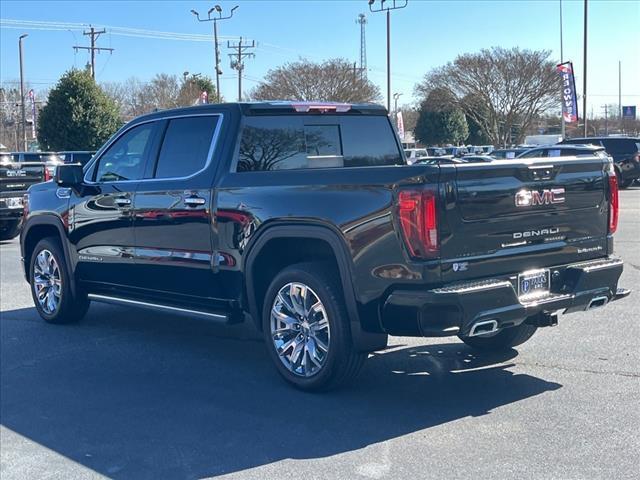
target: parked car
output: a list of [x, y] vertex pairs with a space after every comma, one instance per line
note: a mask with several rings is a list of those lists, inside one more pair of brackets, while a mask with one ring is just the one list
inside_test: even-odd
[[12, 158], [16, 161], [22, 163], [38, 163], [40, 162], [46, 164], [49, 178], [52, 178], [55, 173], [56, 167], [64, 162], [62, 160], [56, 153], [52, 152], [12, 152]]
[[35, 157], [30, 154], [22, 152], [0, 152], [0, 240], [5, 241], [16, 237], [20, 232], [23, 209], [23, 198], [31, 185], [48, 180], [50, 177], [45, 164], [40, 157]]
[[604, 147], [606, 151], [613, 159], [621, 188], [626, 188], [632, 185], [634, 181], [640, 181], [640, 137], [586, 137], [580, 138], [565, 139], [561, 144], [587, 144], [600, 145]]
[[496, 149], [491, 152], [491, 156], [496, 159], [514, 159], [523, 153], [529, 150], [529, 148], [507, 148], [505, 149]]
[[592, 145], [551, 145], [553, 146], [538, 147], [530, 149], [521, 154], [516, 158], [544, 158], [567, 157], [572, 157], [576, 156], [581, 157], [593, 157], [608, 158], [607, 153], [603, 147]]
[[406, 149], [404, 150], [406, 161], [407, 159], [407, 164], [411, 165], [415, 163], [419, 159], [430, 156], [425, 148], [413, 148], [411, 149]]
[[429, 155], [429, 156], [434, 157], [445, 156], [446, 152], [444, 148], [438, 147], [429, 147], [426, 149]]
[[90, 151], [64, 151], [62, 152], [58, 152], [57, 155], [62, 161], [62, 162], [67, 164], [72, 163], [79, 163], [85, 166], [96, 152]]
[[466, 147], [462, 147], [448, 146], [450, 147], [445, 147], [444, 150], [446, 155], [450, 155], [456, 157], [461, 157], [466, 154], [469, 153]]
[[496, 148], [492, 145], [483, 145], [482, 147], [481, 145], [482, 152], [483, 154], [487, 154], [488, 155], [492, 153], [495, 149]]
[[37, 313], [48, 323], [67, 323], [83, 318], [91, 300], [200, 316], [227, 325], [251, 319], [262, 332], [270, 358], [283, 379], [304, 390], [330, 389], [353, 378], [371, 351], [386, 348], [388, 335], [457, 336], [471, 347], [487, 350], [507, 350], [528, 340], [538, 328], [557, 324], [557, 312], [574, 312], [605, 305], [630, 293], [617, 285], [624, 263], [612, 255], [618, 215], [617, 182], [610, 159], [565, 158], [559, 170], [547, 159], [536, 168], [536, 161], [419, 165], [406, 168], [400, 143], [384, 107], [372, 105], [261, 102], [209, 105], [151, 113], [127, 124], [102, 147], [84, 168], [77, 164], [59, 165], [54, 181], [30, 187], [20, 248]]

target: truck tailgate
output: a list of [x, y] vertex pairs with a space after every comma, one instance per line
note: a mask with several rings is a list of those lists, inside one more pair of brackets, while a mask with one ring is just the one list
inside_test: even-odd
[[37, 162], [25, 162], [23, 163], [9, 163], [0, 165], [0, 193], [7, 194], [14, 192], [24, 192], [32, 185], [38, 183], [43, 182], [45, 177], [45, 164]]
[[549, 159], [498, 161], [481, 164], [458, 164], [448, 169], [448, 179], [445, 190], [447, 213], [444, 218], [441, 233], [442, 279], [444, 283], [492, 275], [514, 273], [538, 268], [605, 256], [607, 252], [608, 204], [607, 195], [607, 161], [599, 158], [565, 158]]

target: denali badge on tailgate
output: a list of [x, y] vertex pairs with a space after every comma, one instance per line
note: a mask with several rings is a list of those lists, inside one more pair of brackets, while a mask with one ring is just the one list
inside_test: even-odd
[[526, 206], [548, 205], [555, 204], [560, 204], [565, 202], [565, 188], [554, 188], [552, 189], [543, 189], [542, 191], [534, 190], [526, 190], [524, 189], [517, 192], [515, 196], [515, 205], [519, 207]]

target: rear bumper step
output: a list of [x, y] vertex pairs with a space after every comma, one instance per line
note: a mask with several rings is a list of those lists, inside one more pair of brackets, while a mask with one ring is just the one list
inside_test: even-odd
[[558, 312], [570, 313], [603, 306], [630, 295], [630, 290], [616, 287], [623, 268], [623, 261], [617, 258], [610, 258], [555, 267], [551, 267], [553, 278], [549, 295], [533, 300], [522, 301], [518, 298], [516, 284], [508, 278], [493, 278], [457, 284], [430, 290], [397, 290], [390, 294], [382, 308], [382, 324], [386, 332], [393, 335], [422, 336], [434, 337], [455, 335], [472, 336], [490, 333], [502, 328], [518, 325], [526, 321], [541, 326], [556, 325]]

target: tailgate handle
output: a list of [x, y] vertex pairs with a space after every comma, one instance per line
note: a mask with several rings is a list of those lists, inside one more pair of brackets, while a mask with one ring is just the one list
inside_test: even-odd
[[553, 165], [546, 166], [529, 166], [528, 169], [530, 170], [531, 176], [533, 180], [550, 180], [554, 176], [553, 169]]

